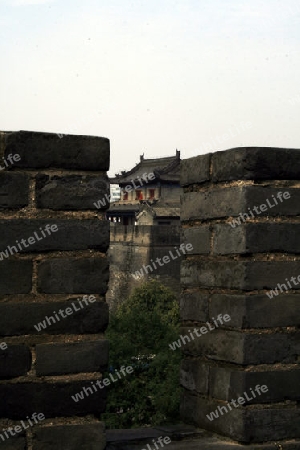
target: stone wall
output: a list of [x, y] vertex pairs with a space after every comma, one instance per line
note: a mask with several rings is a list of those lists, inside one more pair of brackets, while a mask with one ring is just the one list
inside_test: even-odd
[[180, 225], [164, 226], [152, 226], [148, 225], [132, 226], [126, 226], [115, 224], [111, 224], [111, 243], [109, 252], [110, 266], [110, 272], [109, 289], [107, 293], [107, 301], [112, 310], [132, 293], [134, 288], [144, 283], [147, 279], [154, 278], [171, 288], [178, 296], [180, 291], [180, 259], [178, 258], [163, 266], [152, 266], [153, 272], [148, 268], [148, 275], [144, 272], [143, 276], [139, 278], [134, 277], [135, 272], [141, 270], [144, 265], [148, 265], [158, 257], [160, 258], [168, 254], [175, 246], [180, 244], [180, 235], [181, 229]]
[[[182, 221], [185, 240], [194, 244], [193, 254], [186, 257], [181, 266], [182, 291], [181, 302], [182, 334], [180, 338], [184, 355], [181, 371], [181, 383], [184, 388], [182, 403], [182, 419], [205, 429], [244, 443], [276, 441], [279, 448], [285, 448], [283, 441], [300, 437], [300, 386], [300, 337], [299, 333], [300, 315], [300, 240], [299, 236], [300, 216], [300, 150], [271, 148], [240, 148], [196, 157], [182, 161], [181, 183], [184, 188], [182, 203]], [[256, 390], [257, 385], [266, 386], [260, 394]], [[210, 415], [212, 411], [218, 412], [218, 417]], [[240, 218], [240, 225], [231, 221]], [[277, 287], [278, 295], [270, 294]]]
[[[109, 193], [109, 184], [106, 172], [109, 167], [109, 141], [104, 138], [66, 135], [61, 138], [54, 134], [25, 132], [5, 133], [0, 134], [1, 141], [0, 204], [0, 325], [0, 445], [2, 449], [27, 450], [77, 449], [100, 450], [105, 447], [104, 425], [101, 421], [101, 414], [105, 408], [105, 391], [100, 389], [76, 402], [71, 397], [98, 380], [108, 361], [108, 344], [103, 334], [108, 322], [108, 307], [105, 301], [109, 271], [106, 254], [109, 244], [109, 223], [105, 220], [104, 211], [96, 210], [92, 203]], [[38, 419], [31, 419], [34, 413], [40, 414]], [[45, 327], [37, 325], [43, 321]]]

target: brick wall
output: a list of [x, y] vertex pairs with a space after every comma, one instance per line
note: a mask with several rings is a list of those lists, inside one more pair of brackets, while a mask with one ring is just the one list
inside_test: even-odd
[[[299, 334], [300, 314], [300, 286], [290, 278], [300, 276], [300, 171], [300, 150], [272, 148], [240, 148], [196, 157], [182, 161], [181, 182], [184, 189], [182, 200], [182, 216], [183, 232], [186, 241], [193, 243], [194, 249], [193, 254], [186, 257], [181, 266], [181, 280], [182, 284], [181, 311], [184, 360], [181, 369], [181, 383], [184, 388], [182, 403], [182, 418], [203, 428], [245, 443], [275, 441], [300, 437], [300, 369], [300, 338]], [[219, 314], [231, 316], [229, 321], [213, 321]], [[265, 385], [264, 393], [259, 394], [254, 390], [257, 385]], [[278, 294], [270, 298], [267, 294], [277, 286]], [[219, 415], [211, 420], [207, 417], [213, 411], [218, 411]], [[234, 218], [240, 218], [240, 224], [229, 225]], [[242, 398], [236, 405], [229, 402]], [[248, 213], [249, 218], [239, 214]]]
[[[71, 397], [101, 377], [101, 372], [108, 364], [108, 344], [103, 334], [108, 322], [108, 308], [104, 298], [108, 281], [108, 261], [106, 255], [109, 244], [109, 225], [104, 216], [105, 212], [94, 208], [93, 203], [109, 194], [109, 185], [106, 173], [109, 167], [109, 141], [104, 138], [84, 136], [64, 136], [60, 138], [55, 134], [24, 132], [2, 133], [0, 135], [1, 152], [0, 191], [0, 251], [4, 252], [0, 261], [0, 443], [2, 449], [29, 450], [74, 449], [101, 450], [105, 445], [104, 425], [100, 419], [105, 407], [105, 391], [100, 390], [76, 403]], [[3, 430], [20, 425], [21, 421], [28, 425], [27, 418], [31, 418], [33, 413], [43, 414], [46, 418], [14, 434], [3, 435]], [[39, 331], [34, 326], [46, 319], [45, 327]], [[10, 164], [8, 155], [20, 155]]]

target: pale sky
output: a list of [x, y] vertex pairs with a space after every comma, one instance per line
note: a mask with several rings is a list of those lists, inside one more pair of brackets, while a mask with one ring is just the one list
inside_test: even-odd
[[138, 163], [140, 154], [144, 153], [146, 158], [173, 155], [178, 148], [183, 158], [239, 146], [268, 146], [300, 148], [300, 0], [52, 0], [0, 0], [0, 130], [27, 130], [103, 136], [111, 140], [111, 176], [122, 170], [128, 170]]

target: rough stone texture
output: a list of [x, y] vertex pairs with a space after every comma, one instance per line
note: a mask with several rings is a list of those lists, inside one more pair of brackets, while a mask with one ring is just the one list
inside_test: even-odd
[[[40, 175], [36, 177], [36, 187], [37, 207], [55, 210], [85, 210], [106, 209], [110, 206], [107, 198], [109, 195], [109, 181], [107, 177], [93, 176], [70, 175], [66, 176], [58, 176]], [[95, 205], [101, 199], [103, 206], [99, 208]]]
[[107, 258], [99, 258], [95, 258], [74, 259], [76, 258], [63, 259], [65, 258], [47, 260], [40, 263], [38, 267], [38, 286], [39, 292], [50, 293], [69, 293], [76, 294], [87, 293], [91, 294], [96, 293], [102, 295], [106, 293], [109, 274], [108, 271], [109, 267]]
[[[295, 180], [299, 179], [299, 172], [297, 168], [300, 163], [300, 149], [275, 148], [267, 147], [245, 147], [243, 148], [236, 148], [224, 151], [215, 152], [212, 156], [212, 181], [250, 180], [251, 179], [262, 180], [267, 179], [290, 180]], [[191, 181], [187, 184], [191, 184], [195, 181]]]
[[181, 176], [180, 181], [182, 186], [184, 186], [195, 183], [199, 184], [209, 180], [210, 178], [210, 166], [211, 154], [205, 154], [207, 155], [202, 155], [190, 158], [182, 161], [181, 164]]
[[166, 446], [169, 450], [241, 450], [247, 448], [247, 450], [277, 450], [281, 448], [287, 450], [300, 450], [300, 441], [296, 440], [283, 441], [277, 442], [273, 441], [268, 443], [252, 444], [244, 445], [220, 436], [215, 435], [201, 429], [197, 429], [190, 426], [189, 428], [185, 425], [179, 425], [170, 427], [145, 428], [131, 430], [107, 430], [107, 445], [106, 450], [149, 450], [147, 444], [154, 449], [153, 439], [163, 436], [169, 436], [172, 442]]
[[59, 375], [84, 372], [100, 372], [106, 368], [107, 368], [108, 358], [108, 341], [104, 340], [96, 342], [88, 342], [65, 344], [41, 344], [36, 346], [36, 372], [38, 376], [53, 375]]
[[182, 320], [188, 320], [202, 322], [206, 322], [208, 319], [208, 314], [209, 296], [203, 293], [201, 293], [197, 292], [183, 292], [180, 298], [180, 314]]
[[[30, 302], [18, 303], [0, 303], [0, 323], [1, 335], [6, 336], [13, 336], [41, 334], [96, 334], [104, 331], [108, 323], [108, 306], [104, 301], [99, 301], [89, 304], [81, 309], [78, 299], [82, 299], [82, 296], [77, 299], [71, 299], [65, 302], [52, 302], [34, 303]], [[59, 321], [53, 314], [61, 309], [65, 311], [67, 308], [73, 308], [74, 313], [64, 319], [59, 316]], [[43, 321], [46, 328], [40, 327], [40, 332], [34, 327]], [[44, 321], [47, 316], [50, 322]], [[56, 324], [51, 318], [56, 319]], [[72, 302], [75, 306], [72, 307]]]
[[[274, 370], [272, 366], [267, 370], [259, 370], [252, 372], [216, 367], [211, 367], [209, 376], [210, 394], [214, 398], [227, 401], [236, 400], [243, 395], [245, 401], [245, 405], [259, 403], [271, 403], [288, 401], [299, 401], [300, 397], [299, 384], [300, 368], [295, 366], [294, 370], [291, 368], [282, 370], [278, 369]], [[263, 385], [267, 386], [268, 390], [267, 392], [256, 391], [254, 387]], [[248, 400], [244, 394], [246, 392]], [[248, 399], [253, 399], [250, 402]]]
[[[202, 239], [200, 246], [205, 245], [205, 230], [211, 230], [211, 253], [196, 252], [183, 258], [181, 269], [182, 295], [190, 296], [189, 301], [181, 302], [181, 317], [183, 326], [177, 344], [184, 353], [181, 382], [184, 389], [181, 407], [183, 420], [245, 444], [250, 448], [252, 443], [260, 443], [256, 448], [263, 448], [271, 443], [277, 448], [299, 448], [299, 443], [282, 441], [300, 437], [299, 380], [300, 368], [299, 364], [300, 344], [299, 326], [300, 320], [300, 306], [298, 290], [300, 283], [300, 269], [298, 227], [300, 196], [298, 164], [300, 160], [300, 150], [260, 148], [244, 148], [214, 153], [211, 157], [210, 177], [203, 186], [203, 177], [200, 172], [198, 183], [192, 168], [193, 159], [181, 166], [190, 167], [191, 175], [186, 171], [184, 175], [185, 192], [182, 197], [182, 219], [184, 228], [188, 229], [195, 242]], [[198, 320], [203, 303], [197, 302], [201, 297], [208, 305], [208, 319], [202, 316], [202, 322]], [[230, 317], [229, 321], [219, 325], [217, 329], [210, 330], [210, 325], [226, 314]], [[227, 402], [242, 400], [247, 393], [243, 406], [236, 408]], [[259, 386], [266, 385], [268, 390], [259, 395], [255, 389]], [[207, 417], [215, 409], [219, 415]], [[198, 440], [199, 448], [205, 448], [205, 444]], [[201, 390], [197, 386], [202, 382]]]
[[[11, 220], [0, 220], [0, 251], [6, 249], [8, 241], [10, 246], [15, 246], [20, 253], [25, 253], [64, 250], [83, 250], [92, 248], [103, 251], [107, 251], [109, 243], [109, 223], [98, 220], [87, 220], [55, 219], [48, 220], [22, 219], [13, 219]], [[50, 230], [45, 232], [45, 228], [48, 224], [57, 226], [58, 230], [54, 232]], [[22, 238], [25, 240], [25, 244], [21, 245], [22, 250], [17, 246], [16, 239], [20, 243]], [[35, 243], [30, 245], [27, 240], [31, 237], [35, 238]]]
[[282, 294], [269, 300], [268, 295], [240, 295], [228, 294], [220, 295], [216, 294], [211, 296], [210, 309], [210, 318], [215, 317], [226, 312], [232, 319], [226, 324], [231, 327], [242, 328], [262, 328], [279, 327], [298, 326], [300, 322], [300, 294]]
[[[99, 388], [96, 392], [92, 383], [103, 377], [102, 370], [108, 365], [108, 344], [103, 335], [108, 323], [108, 306], [103, 300], [108, 286], [108, 261], [106, 255], [109, 244], [109, 224], [104, 216], [107, 205], [96, 207], [93, 203], [109, 196], [109, 184], [106, 172], [109, 166], [109, 139], [87, 136], [72, 136], [30, 132], [0, 132], [0, 157], [10, 155], [20, 155], [20, 160], [0, 172], [0, 207], [2, 214], [0, 225], [0, 333], [7, 348], [0, 349], [0, 447], [7, 450], [44, 449], [94, 449], [104, 450], [105, 438], [103, 425], [93, 423], [105, 409], [106, 390]], [[35, 412], [44, 414], [47, 420], [41, 425], [30, 429], [21, 435], [2, 440], [1, 430], [11, 425], [10, 420], [24, 420]], [[45, 229], [47, 224], [53, 225], [49, 233]], [[47, 428], [43, 435], [40, 426]], [[31, 436], [36, 432], [40, 437]]]
[[61, 168], [71, 170], [82, 170], [105, 171], [109, 170], [109, 140], [105, 138], [93, 136], [86, 136], [64, 135], [62, 139], [56, 133], [49, 133], [25, 131], [20, 131], [6, 134], [6, 141], [5, 156], [11, 153], [20, 155], [20, 161], [15, 163], [14, 167], [35, 169], [56, 168]]
[[[185, 339], [183, 347], [184, 353], [195, 356], [204, 355], [211, 360], [222, 361], [226, 361], [232, 363], [245, 365], [248, 364], [269, 364], [280, 363], [291, 364], [296, 363], [300, 349], [300, 332], [267, 334], [259, 332], [247, 334], [239, 331], [231, 331], [219, 329], [215, 329], [192, 340]], [[188, 330], [193, 328], [184, 327], [181, 330], [181, 336], [189, 336]], [[201, 327], [195, 327], [199, 330]]]
[[[249, 212], [249, 207], [255, 217], [276, 216], [284, 215], [289, 216], [296, 216], [300, 214], [300, 189], [290, 188], [276, 188], [265, 186], [242, 186], [238, 187], [217, 188], [203, 192], [188, 192], [182, 195], [182, 203], [181, 220], [185, 221], [194, 219], [201, 220], [239, 216], [240, 213], [245, 213]], [[264, 211], [259, 210], [260, 214], [255, 214], [254, 207], [260, 207], [261, 204], [267, 205], [267, 200], [273, 205], [273, 194], [275, 199], [279, 192], [290, 192], [290, 198], [285, 200], [277, 205], [275, 203], [272, 208], [268, 208]]]
[[[9, 437], [11, 438], [5, 440], [4, 442], [1, 438], [0, 445], [1, 450], [26, 450], [26, 441], [25, 437], [21, 436], [17, 436], [19, 437]], [[2, 428], [5, 429], [5, 428], [6, 427]], [[1, 430], [0, 433], [1, 435]], [[5, 434], [4, 437], [5, 439]]]
[[27, 174], [19, 173], [12, 173], [0, 172], [0, 209], [19, 209], [24, 207], [28, 205], [29, 187], [29, 178]]
[[213, 253], [218, 254], [224, 254], [239, 253], [237, 254], [252, 253], [281, 252], [292, 253], [300, 253], [300, 237], [299, 233], [300, 227], [300, 223], [288, 223], [264, 223], [242, 224], [233, 229], [230, 224], [214, 225], [214, 232]]
[[210, 240], [211, 234], [208, 226], [202, 226], [204, 227], [183, 228], [183, 242], [192, 244], [193, 248], [188, 254], [210, 254]]
[[34, 437], [33, 450], [79, 450], [104, 450], [106, 442], [104, 435], [104, 424], [100, 422], [96, 423], [83, 425], [67, 425], [47, 427], [40, 427], [35, 430]]
[[[231, 438], [242, 443], [252, 443], [273, 441], [296, 438], [300, 438], [300, 410], [293, 406], [285, 407], [279, 406], [268, 409], [262, 409], [258, 407], [238, 407], [231, 410], [224, 411], [228, 403], [191, 396], [191, 394], [185, 393], [181, 403], [182, 413], [182, 417], [187, 419], [191, 417], [191, 411], [193, 411], [194, 423], [199, 426], [199, 424], [207, 430], [222, 435], [230, 435]], [[223, 407], [223, 416], [219, 411], [219, 417], [209, 421], [208, 416], [219, 407]]]
[[31, 367], [31, 352], [29, 348], [25, 345], [8, 345], [6, 350], [0, 349], [0, 377], [5, 379], [21, 376], [27, 374]]
[[71, 398], [85, 388], [91, 387], [91, 382], [85, 379], [80, 381], [46, 382], [35, 382], [8, 384], [0, 384], [0, 416], [12, 419], [23, 420], [27, 415], [31, 415], [32, 412], [43, 413], [47, 419], [53, 417], [63, 417], [82, 416], [90, 414], [94, 414], [98, 415], [105, 411], [106, 395], [106, 388], [99, 389], [92, 394], [88, 392], [89, 395], [84, 397], [85, 398], [76, 402]]
[[32, 262], [25, 260], [20, 261], [12, 260], [7, 260], [3, 259], [0, 263], [0, 295], [5, 294], [25, 294], [30, 292], [32, 287]]
[[[300, 273], [300, 261], [251, 261], [247, 262], [237, 261], [201, 261], [195, 262], [186, 260], [182, 262], [181, 271], [181, 278], [183, 287], [200, 286], [203, 288], [216, 288], [221, 287], [230, 289], [253, 290], [271, 289], [275, 288], [277, 284], [286, 282], [286, 278], [290, 279], [292, 276], [297, 277]], [[293, 288], [300, 289], [300, 283]]]
[[209, 367], [204, 363], [198, 360], [194, 359], [186, 359], [182, 361], [180, 372], [180, 384], [186, 389], [192, 391], [196, 391], [202, 394], [208, 394], [209, 371]]

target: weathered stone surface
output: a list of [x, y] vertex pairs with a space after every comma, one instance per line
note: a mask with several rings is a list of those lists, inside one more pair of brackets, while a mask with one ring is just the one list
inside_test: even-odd
[[[34, 219], [13, 219], [11, 220], [0, 220], [0, 249], [6, 249], [8, 242], [11, 247], [15, 246], [17, 250], [21, 253], [39, 252], [61, 250], [83, 250], [92, 248], [97, 250], [106, 251], [109, 245], [109, 222], [97, 220], [55, 219], [38, 220]], [[48, 226], [49, 231], [45, 231], [46, 225], [56, 226], [58, 230], [53, 232]], [[25, 239], [25, 245], [20, 244], [22, 250], [17, 246], [16, 239], [20, 243], [21, 239]], [[28, 238], [33, 238], [35, 243], [31, 244], [28, 242]]]
[[225, 295], [216, 294], [211, 296], [210, 309], [210, 318], [215, 317], [219, 314], [228, 314], [231, 319], [227, 324], [229, 327], [244, 328], [263, 328], [297, 326], [300, 322], [300, 295], [296, 294], [282, 294], [269, 300], [267, 295], [245, 295], [223, 294]]
[[13, 167], [26, 168], [42, 169], [49, 168], [62, 168], [72, 170], [82, 170], [105, 171], [109, 170], [109, 140], [105, 138], [93, 136], [65, 135], [61, 138], [56, 133], [49, 133], [25, 131], [20, 131], [6, 134], [6, 141], [5, 156], [11, 153], [20, 155], [20, 161], [15, 163]]
[[91, 294], [95, 293], [102, 295], [106, 293], [109, 274], [108, 260], [104, 257], [101, 258], [96, 257], [92, 258], [84, 258], [80, 259], [70, 258], [64, 258], [47, 260], [40, 263], [38, 267], [38, 288], [39, 292], [48, 293], [58, 293], [77, 294], [86, 293]]
[[251, 179], [259, 180], [268, 179], [288, 180], [299, 179], [299, 173], [298, 169], [300, 162], [300, 149], [294, 149], [267, 147], [245, 147], [241, 148], [236, 148], [224, 151], [215, 152], [212, 156], [212, 181], [248, 180]]
[[0, 349], [0, 378], [11, 378], [21, 376], [27, 374], [31, 367], [31, 352], [29, 348], [25, 345], [13, 345], [9, 344], [5, 350]]
[[180, 298], [180, 314], [182, 320], [189, 320], [193, 321], [204, 322], [208, 320], [208, 316], [209, 296], [206, 294], [199, 292], [195, 291], [193, 292], [183, 292]]
[[[293, 368], [272, 370], [272, 366], [269, 370], [244, 371], [218, 367], [211, 367], [209, 379], [209, 391], [211, 396], [217, 399], [229, 401], [236, 400], [240, 397], [244, 397], [245, 405], [249, 404], [262, 403], [262, 404], [269, 403], [283, 402], [287, 400], [294, 401], [299, 401], [300, 397], [299, 384], [300, 372], [300, 368], [296, 366]], [[267, 392], [263, 392], [255, 386], [267, 386]], [[247, 396], [243, 395], [246, 391]]]
[[27, 174], [19, 173], [12, 173], [0, 172], [0, 209], [19, 209], [24, 207], [28, 205], [29, 191], [29, 178]]
[[300, 224], [294, 223], [285, 223], [264, 223], [242, 224], [233, 229], [230, 224], [214, 225], [214, 232], [213, 253], [218, 254], [226, 254], [239, 253], [237, 254], [250, 253], [279, 252], [294, 253], [300, 253]]
[[[203, 192], [190, 192], [183, 194], [182, 201], [181, 220], [185, 221], [194, 219], [203, 220], [239, 216], [240, 213], [249, 213], [249, 207], [255, 217], [272, 216], [295, 216], [300, 214], [300, 189], [290, 188], [273, 188], [266, 186], [257, 186], [252, 186], [217, 188]], [[276, 198], [279, 192], [287, 192], [291, 195], [289, 199], [284, 199], [276, 205], [272, 196]], [[264, 208], [262, 212], [259, 208], [256, 215], [254, 207], [260, 208], [261, 205], [268, 205], [267, 200], [275, 206]]]
[[181, 162], [181, 171], [180, 180], [182, 187], [190, 184], [198, 183], [202, 183], [210, 179], [210, 165], [211, 153], [202, 155], [183, 160]]
[[[103, 332], [108, 324], [108, 306], [104, 301], [99, 301], [89, 304], [81, 309], [78, 299], [82, 300], [82, 296], [77, 299], [71, 299], [65, 302], [52, 302], [34, 303], [30, 302], [18, 303], [0, 303], [0, 327], [2, 336], [12, 336], [40, 334], [94, 334]], [[60, 310], [66, 311], [66, 308], [70, 308], [75, 312], [64, 319], [59, 316], [59, 321], [54, 314]], [[43, 326], [38, 327], [41, 322], [44, 323], [44, 329]], [[35, 327], [35, 325], [41, 330], [39, 332]], [[49, 317], [54, 317], [55, 322]], [[47, 316], [49, 321], [45, 320]], [[72, 307], [72, 302], [75, 306]]]
[[[184, 392], [181, 406], [182, 418], [188, 423], [192, 423], [209, 431], [223, 435], [230, 435], [232, 439], [236, 440], [242, 443], [253, 443], [296, 438], [300, 438], [300, 410], [293, 406], [287, 407], [278, 407], [261, 409], [260, 407], [234, 407], [230, 410], [225, 402], [210, 400], [193, 396], [186, 391]], [[217, 410], [218, 416], [216, 417], [210, 416], [211, 420], [206, 416]], [[219, 407], [222, 408], [220, 412]]]
[[192, 244], [193, 249], [187, 253], [195, 255], [198, 254], [210, 254], [210, 240], [211, 234], [208, 226], [203, 226], [199, 227], [185, 228], [183, 230], [183, 242], [187, 244]]
[[34, 433], [33, 446], [33, 450], [51, 450], [55, 449], [60, 450], [104, 450], [106, 442], [105, 435], [105, 428], [103, 423], [99, 422], [99, 423], [86, 424], [82, 425], [66, 425], [41, 427], [37, 428]]
[[109, 181], [106, 175], [100, 176], [101, 175], [94, 176], [78, 175], [58, 176], [38, 175], [36, 178], [36, 189], [37, 207], [55, 210], [93, 210], [97, 209], [104, 210], [109, 207]]
[[[300, 273], [300, 261], [251, 261], [247, 262], [237, 261], [199, 261], [197, 262], [186, 260], [181, 264], [181, 280], [184, 287], [219, 288], [217, 287], [232, 289], [251, 290], [274, 289], [278, 283], [285, 283], [287, 277], [289, 280], [292, 276], [297, 277]], [[300, 289], [300, 283], [292, 288], [294, 289]]]
[[[185, 354], [197, 356], [204, 355], [210, 360], [221, 361], [225, 361], [237, 364], [254, 364], [293, 363], [297, 363], [297, 358], [300, 348], [300, 334], [296, 332], [292, 333], [276, 333], [272, 334], [254, 333], [244, 333], [237, 331], [233, 331], [218, 329], [210, 331], [206, 324], [207, 331], [206, 334], [202, 334], [201, 327], [195, 327], [201, 335], [193, 340], [190, 336], [189, 331], [195, 329], [186, 327], [181, 329], [182, 342], [181, 346]], [[183, 336], [188, 336], [190, 341], [186, 338]]]
[[[10, 437], [8, 440], [7, 438], [4, 442], [1, 438], [1, 450], [26, 450], [26, 441], [25, 436], [21, 434], [17, 436], [19, 437]], [[5, 430], [5, 426], [3, 429]], [[0, 430], [0, 434], [1, 436], [1, 432]], [[5, 435], [3, 435], [4, 437], [5, 439]]]
[[100, 340], [98, 341], [62, 344], [63, 343], [41, 344], [36, 346], [36, 372], [38, 376], [53, 375], [60, 375], [76, 373], [100, 372], [107, 367], [108, 361], [108, 341], [104, 340]]
[[10, 384], [0, 384], [0, 416], [12, 419], [22, 420], [28, 415], [32, 415], [32, 412], [43, 413], [46, 418], [57, 417], [67, 417], [94, 414], [98, 415], [103, 412], [105, 408], [106, 388], [99, 389], [92, 394], [88, 391], [88, 395], [84, 395], [84, 397], [76, 402], [71, 398], [82, 391], [85, 386], [85, 388], [91, 387], [91, 382], [86, 380], [77, 381], [47, 382], [34, 382]]
[[194, 359], [186, 359], [182, 361], [180, 371], [180, 383], [184, 388], [188, 390], [193, 391], [204, 394], [208, 394], [209, 368], [207, 364], [201, 361]]
[[18, 261], [16, 260], [5, 260], [4, 257], [0, 263], [0, 294], [25, 294], [30, 292], [32, 287], [32, 262], [27, 260]]

